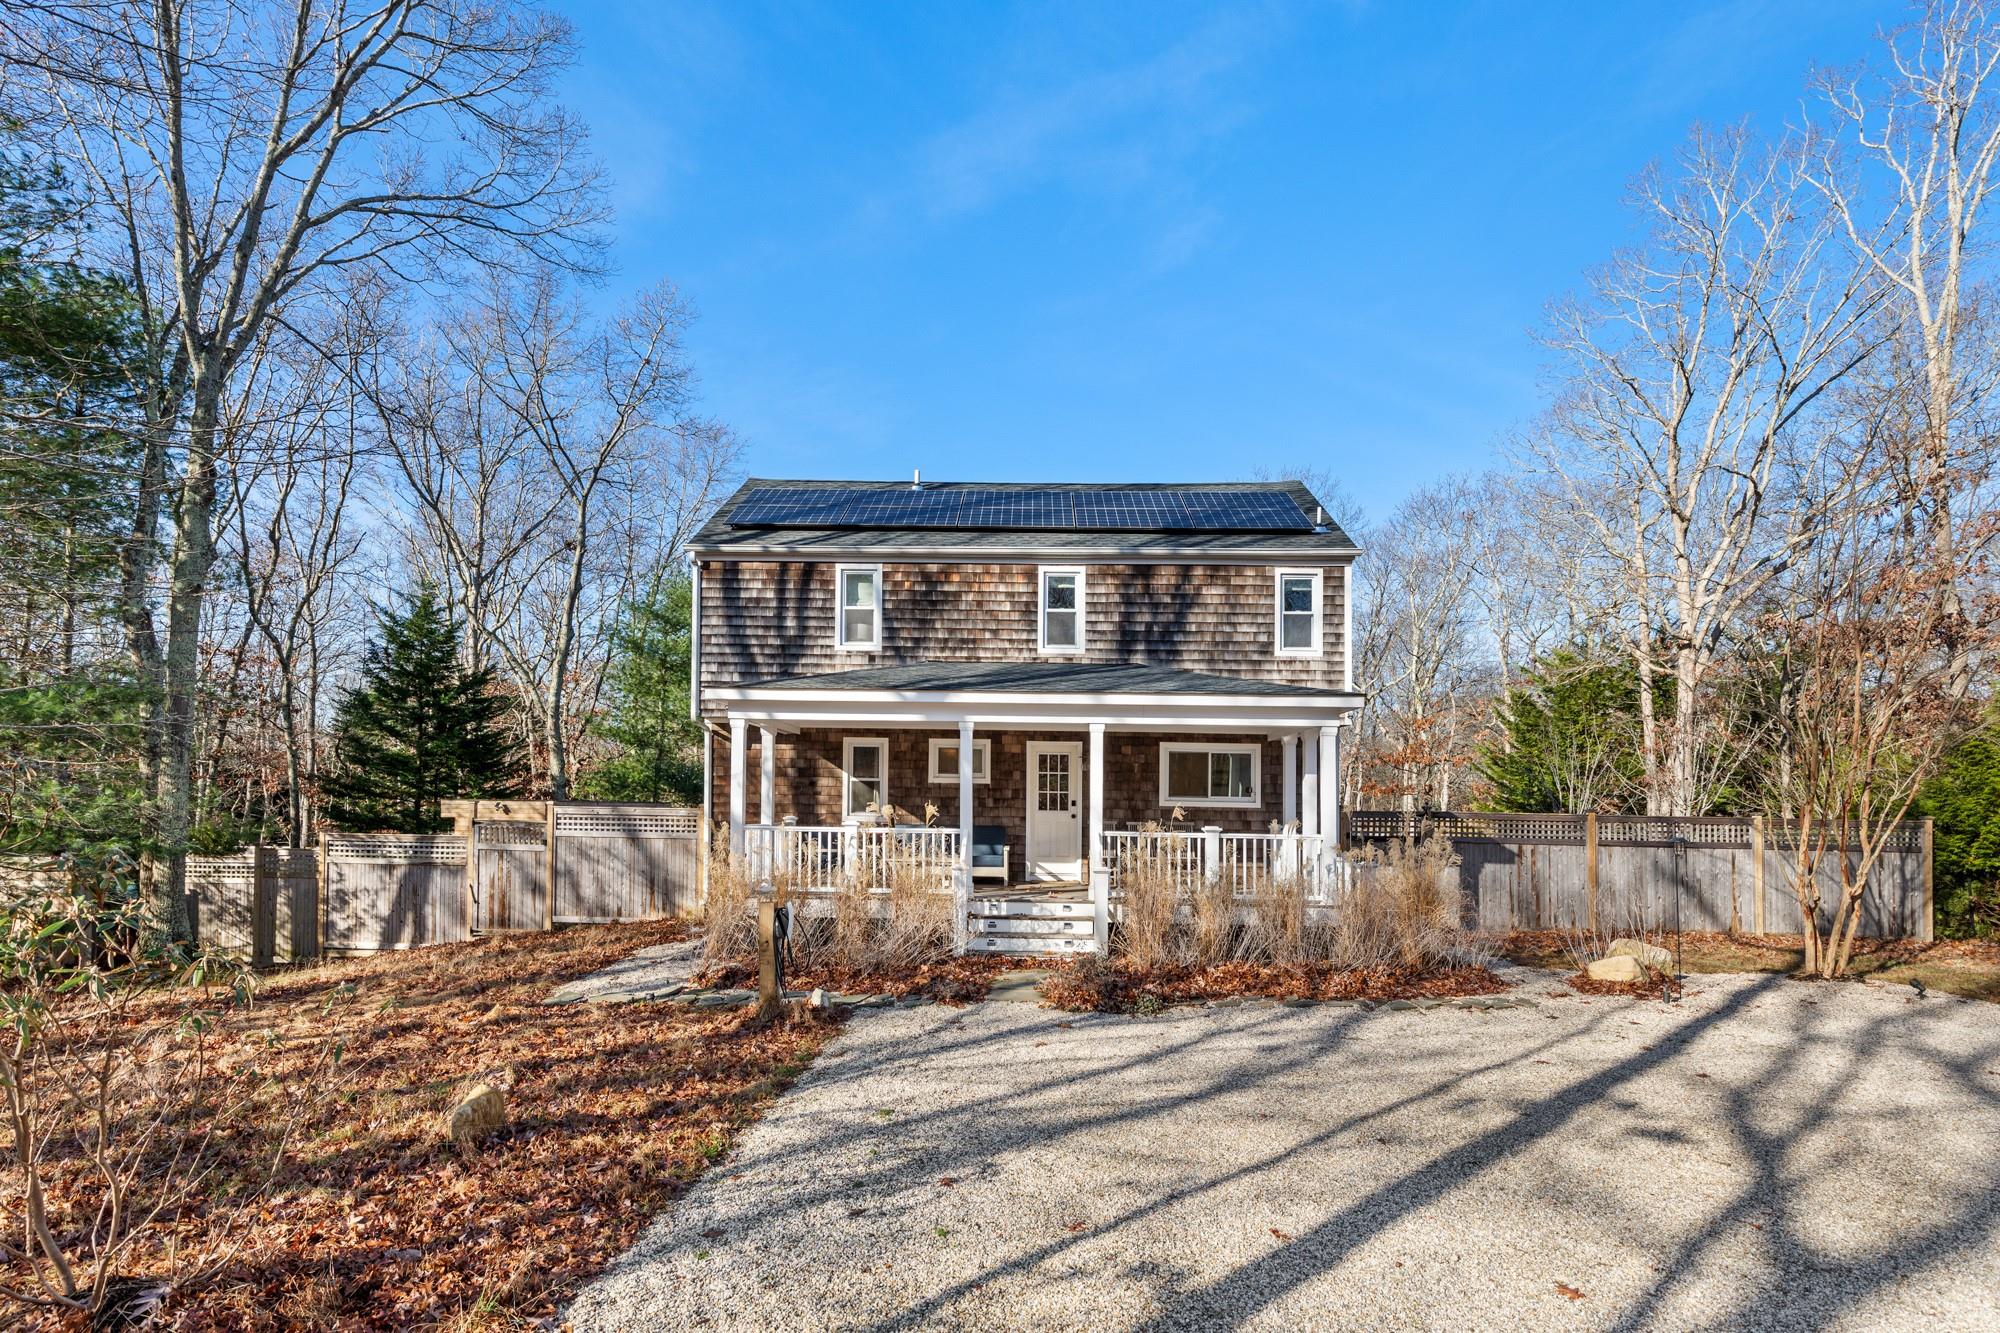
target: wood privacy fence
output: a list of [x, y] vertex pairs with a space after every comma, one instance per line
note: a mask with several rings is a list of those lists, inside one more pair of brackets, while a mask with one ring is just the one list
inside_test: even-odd
[[[1617, 933], [1670, 929], [1788, 934], [1801, 932], [1802, 918], [1794, 888], [1796, 833], [1757, 816], [1696, 818], [1632, 816], [1362, 812], [1347, 815], [1348, 837], [1356, 846], [1440, 834], [1450, 839], [1460, 861], [1455, 870], [1467, 919], [1488, 930], [1586, 928]], [[1927, 821], [1906, 821], [1890, 831], [1862, 896], [1862, 935], [1932, 939], [1932, 830]], [[1822, 898], [1821, 925], [1827, 927], [1841, 892], [1841, 854], [1828, 850], [1815, 868]]]
[[447, 803], [458, 830], [439, 835], [327, 834], [312, 848], [254, 847], [234, 856], [189, 858], [190, 905], [198, 938], [266, 967], [324, 954], [361, 953], [464, 940], [478, 934], [679, 915], [698, 906], [700, 813], [693, 809], [652, 805], [481, 801]]

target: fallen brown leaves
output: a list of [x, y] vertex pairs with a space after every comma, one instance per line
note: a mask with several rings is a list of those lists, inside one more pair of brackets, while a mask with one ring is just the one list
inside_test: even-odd
[[[194, 1290], [174, 1290], [158, 1318], [168, 1328], [268, 1327], [281, 1310], [286, 1323], [357, 1328], [461, 1323], [479, 1314], [514, 1320], [547, 1316], [694, 1179], [810, 1060], [836, 1024], [806, 1012], [760, 1027], [743, 1011], [700, 1011], [672, 1004], [542, 1006], [550, 987], [601, 968], [640, 947], [684, 937], [678, 923], [651, 922], [502, 937], [331, 964], [266, 981], [251, 1008], [223, 1022], [218, 1098], [247, 1097], [308, 1067], [323, 1038], [340, 1039], [346, 1051], [332, 1089], [292, 1131], [291, 1151], [268, 1191], [237, 1196], [265, 1140], [227, 1142], [204, 1208], [183, 1217], [171, 1237], [182, 1272], [242, 1241], [229, 1264]], [[439, 1116], [474, 1076], [506, 1083], [510, 1127], [461, 1154], [442, 1139]], [[162, 1246], [126, 1266], [139, 1275], [169, 1271]]]
[[1403, 968], [1385, 965], [1342, 970], [1323, 963], [1282, 966], [1234, 961], [1209, 967], [1165, 966], [1142, 970], [1118, 962], [1102, 963], [1092, 959], [1060, 966], [1040, 987], [1043, 998], [1055, 1008], [1077, 1012], [1125, 1012], [1160, 1005], [1245, 997], [1326, 1001], [1438, 998], [1499, 993], [1508, 987], [1484, 967]]

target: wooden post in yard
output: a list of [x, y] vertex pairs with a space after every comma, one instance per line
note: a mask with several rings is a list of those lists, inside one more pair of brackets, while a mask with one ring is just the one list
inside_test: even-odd
[[556, 813], [557, 803], [552, 799], [546, 803], [545, 893], [544, 898], [543, 929], [552, 931], [554, 927], [554, 904], [557, 888], [557, 826]]
[[775, 895], [761, 895], [758, 902], [757, 936], [759, 967], [759, 999], [756, 1016], [761, 1020], [775, 1018], [781, 1010], [782, 998], [779, 982], [775, 918], [776, 906]]
[[1599, 928], [1599, 838], [1597, 813], [1593, 810], [1584, 814], [1584, 828], [1587, 913], [1589, 931], [1595, 936]]
[[1922, 862], [1922, 896], [1921, 919], [1919, 923], [1919, 938], [1924, 941], [1934, 940], [1934, 819], [1926, 816], [1921, 823], [1920, 843]]
[[1753, 932], [1760, 936], [1766, 933], [1765, 880], [1765, 832], [1764, 817], [1760, 814], [1751, 816], [1751, 845], [1753, 861]]

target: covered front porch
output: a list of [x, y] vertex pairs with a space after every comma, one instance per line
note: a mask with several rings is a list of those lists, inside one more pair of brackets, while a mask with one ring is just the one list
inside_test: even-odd
[[[1316, 896], [1338, 888], [1340, 738], [1353, 696], [1186, 672], [1070, 666], [1057, 673], [1012, 667], [968, 680], [966, 667], [950, 668], [956, 689], [924, 688], [921, 676], [899, 688], [878, 678], [910, 669], [851, 672], [727, 691], [725, 730], [712, 735], [708, 767], [711, 815], [729, 828], [729, 846], [756, 879], [808, 897], [856, 889], [881, 894], [917, 886], [955, 896], [960, 950], [1036, 953], [1102, 950], [1130, 867], [1164, 868], [1189, 886], [1220, 880], [1245, 899], [1280, 877], [1300, 878]], [[1067, 692], [1031, 687], [1058, 678], [1073, 685]]]

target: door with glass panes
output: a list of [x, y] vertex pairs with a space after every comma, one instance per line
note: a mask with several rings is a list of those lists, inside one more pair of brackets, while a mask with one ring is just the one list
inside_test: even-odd
[[1080, 807], [1081, 745], [1077, 743], [1028, 742], [1026, 753], [1027, 781], [1026, 851], [1027, 879], [1078, 881], [1082, 876], [1082, 820]]

